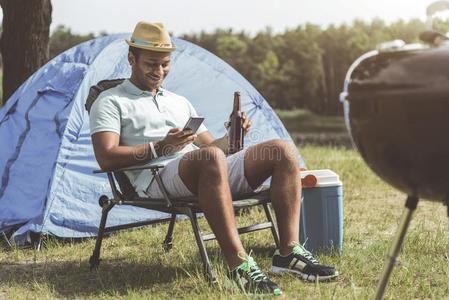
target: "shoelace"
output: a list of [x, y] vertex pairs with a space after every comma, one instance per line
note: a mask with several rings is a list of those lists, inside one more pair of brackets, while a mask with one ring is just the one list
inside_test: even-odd
[[267, 279], [267, 277], [259, 268], [257, 264], [253, 258], [251, 256], [252, 251], [247, 255], [243, 255], [239, 253], [238, 252], [238, 257], [244, 260], [243, 265], [241, 268], [245, 271], [254, 282], [259, 283], [259, 282]]
[[304, 246], [300, 244], [297, 242], [292, 242], [293, 249], [293, 253], [299, 255], [301, 255], [305, 257], [309, 260], [314, 264], [319, 264], [319, 262], [312, 256], [311, 252], [310, 252], [303, 247]]

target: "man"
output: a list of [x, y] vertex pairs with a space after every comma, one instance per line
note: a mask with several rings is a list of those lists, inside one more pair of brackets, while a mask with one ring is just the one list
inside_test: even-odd
[[[300, 178], [297, 158], [289, 143], [279, 140], [272, 140], [249, 147], [227, 157], [227, 136], [215, 139], [202, 124], [196, 134], [181, 129], [190, 117], [197, 116], [196, 111], [187, 99], [163, 89], [161, 85], [170, 68], [170, 55], [175, 49], [163, 24], [139, 22], [136, 27], [131, 38], [128, 42], [129, 47], [128, 59], [132, 69], [131, 77], [119, 85], [100, 94], [90, 110], [90, 122], [93, 146], [98, 163], [103, 170], [116, 169], [154, 161], [166, 165], [161, 174], [166, 190], [173, 197], [197, 195], [201, 207], [210, 226], [216, 237], [231, 271], [230, 276], [246, 288], [264, 293], [281, 294], [280, 288], [264, 274], [243, 247], [237, 231], [232, 203], [232, 194], [255, 192], [268, 177], [272, 175], [271, 194], [272, 203], [277, 219], [281, 246], [273, 255], [272, 273], [291, 272], [306, 280], [329, 279], [339, 275], [334, 268], [319, 264], [299, 242]], [[149, 171], [126, 172], [132, 184], [140, 195], [161, 198], [162, 194]], [[252, 122], [244, 115], [244, 133], [248, 132]]]

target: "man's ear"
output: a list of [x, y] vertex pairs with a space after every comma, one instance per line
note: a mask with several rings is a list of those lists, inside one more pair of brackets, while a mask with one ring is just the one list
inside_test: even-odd
[[128, 61], [131, 66], [133, 66], [136, 62], [135, 56], [130, 52], [128, 52]]

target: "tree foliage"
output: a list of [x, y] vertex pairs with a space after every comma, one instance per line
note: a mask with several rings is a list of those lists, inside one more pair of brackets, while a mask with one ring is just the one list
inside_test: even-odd
[[[370, 22], [356, 20], [349, 25], [331, 26], [324, 28], [311, 24], [305, 24], [278, 34], [273, 33], [272, 29], [268, 28], [252, 36], [243, 32], [235, 32], [221, 29], [211, 33], [189, 34], [182, 37], [211, 51], [232, 65], [253, 84], [269, 101], [272, 106], [280, 108], [306, 108], [321, 114], [341, 114], [341, 106], [338, 100], [343, 84], [346, 73], [353, 61], [366, 52], [377, 48], [380, 43], [397, 39], [401, 39], [408, 43], [418, 42], [419, 33], [426, 30], [425, 24], [417, 18], [406, 22], [402, 20], [387, 24], [378, 18]], [[435, 29], [444, 32], [449, 31], [449, 21], [436, 19], [434, 25]]]
[[50, 58], [54, 57], [60, 53], [80, 43], [94, 38], [95, 37], [93, 33], [90, 33], [86, 35], [73, 34], [70, 29], [60, 24], [53, 32], [50, 38]]

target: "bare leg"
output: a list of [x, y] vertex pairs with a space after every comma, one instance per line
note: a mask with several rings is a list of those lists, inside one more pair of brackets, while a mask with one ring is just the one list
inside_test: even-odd
[[238, 257], [238, 253], [245, 253], [237, 231], [227, 171], [227, 161], [223, 151], [216, 147], [205, 147], [185, 154], [179, 165], [179, 173], [180, 177], [188, 189], [193, 193], [198, 195], [200, 205], [210, 226], [216, 237], [225, 258], [230, 268], [233, 269], [239, 265], [243, 261]]
[[273, 208], [275, 212], [280, 236], [280, 249], [281, 255], [287, 255], [292, 251], [291, 242], [297, 242], [299, 239], [299, 228], [301, 189], [301, 184], [299, 172], [299, 165], [294, 151], [289, 143], [281, 140], [271, 140], [248, 148], [245, 154], [245, 176], [252, 188], [256, 188], [261, 184], [270, 176], [272, 176], [270, 194], [272, 201]]

